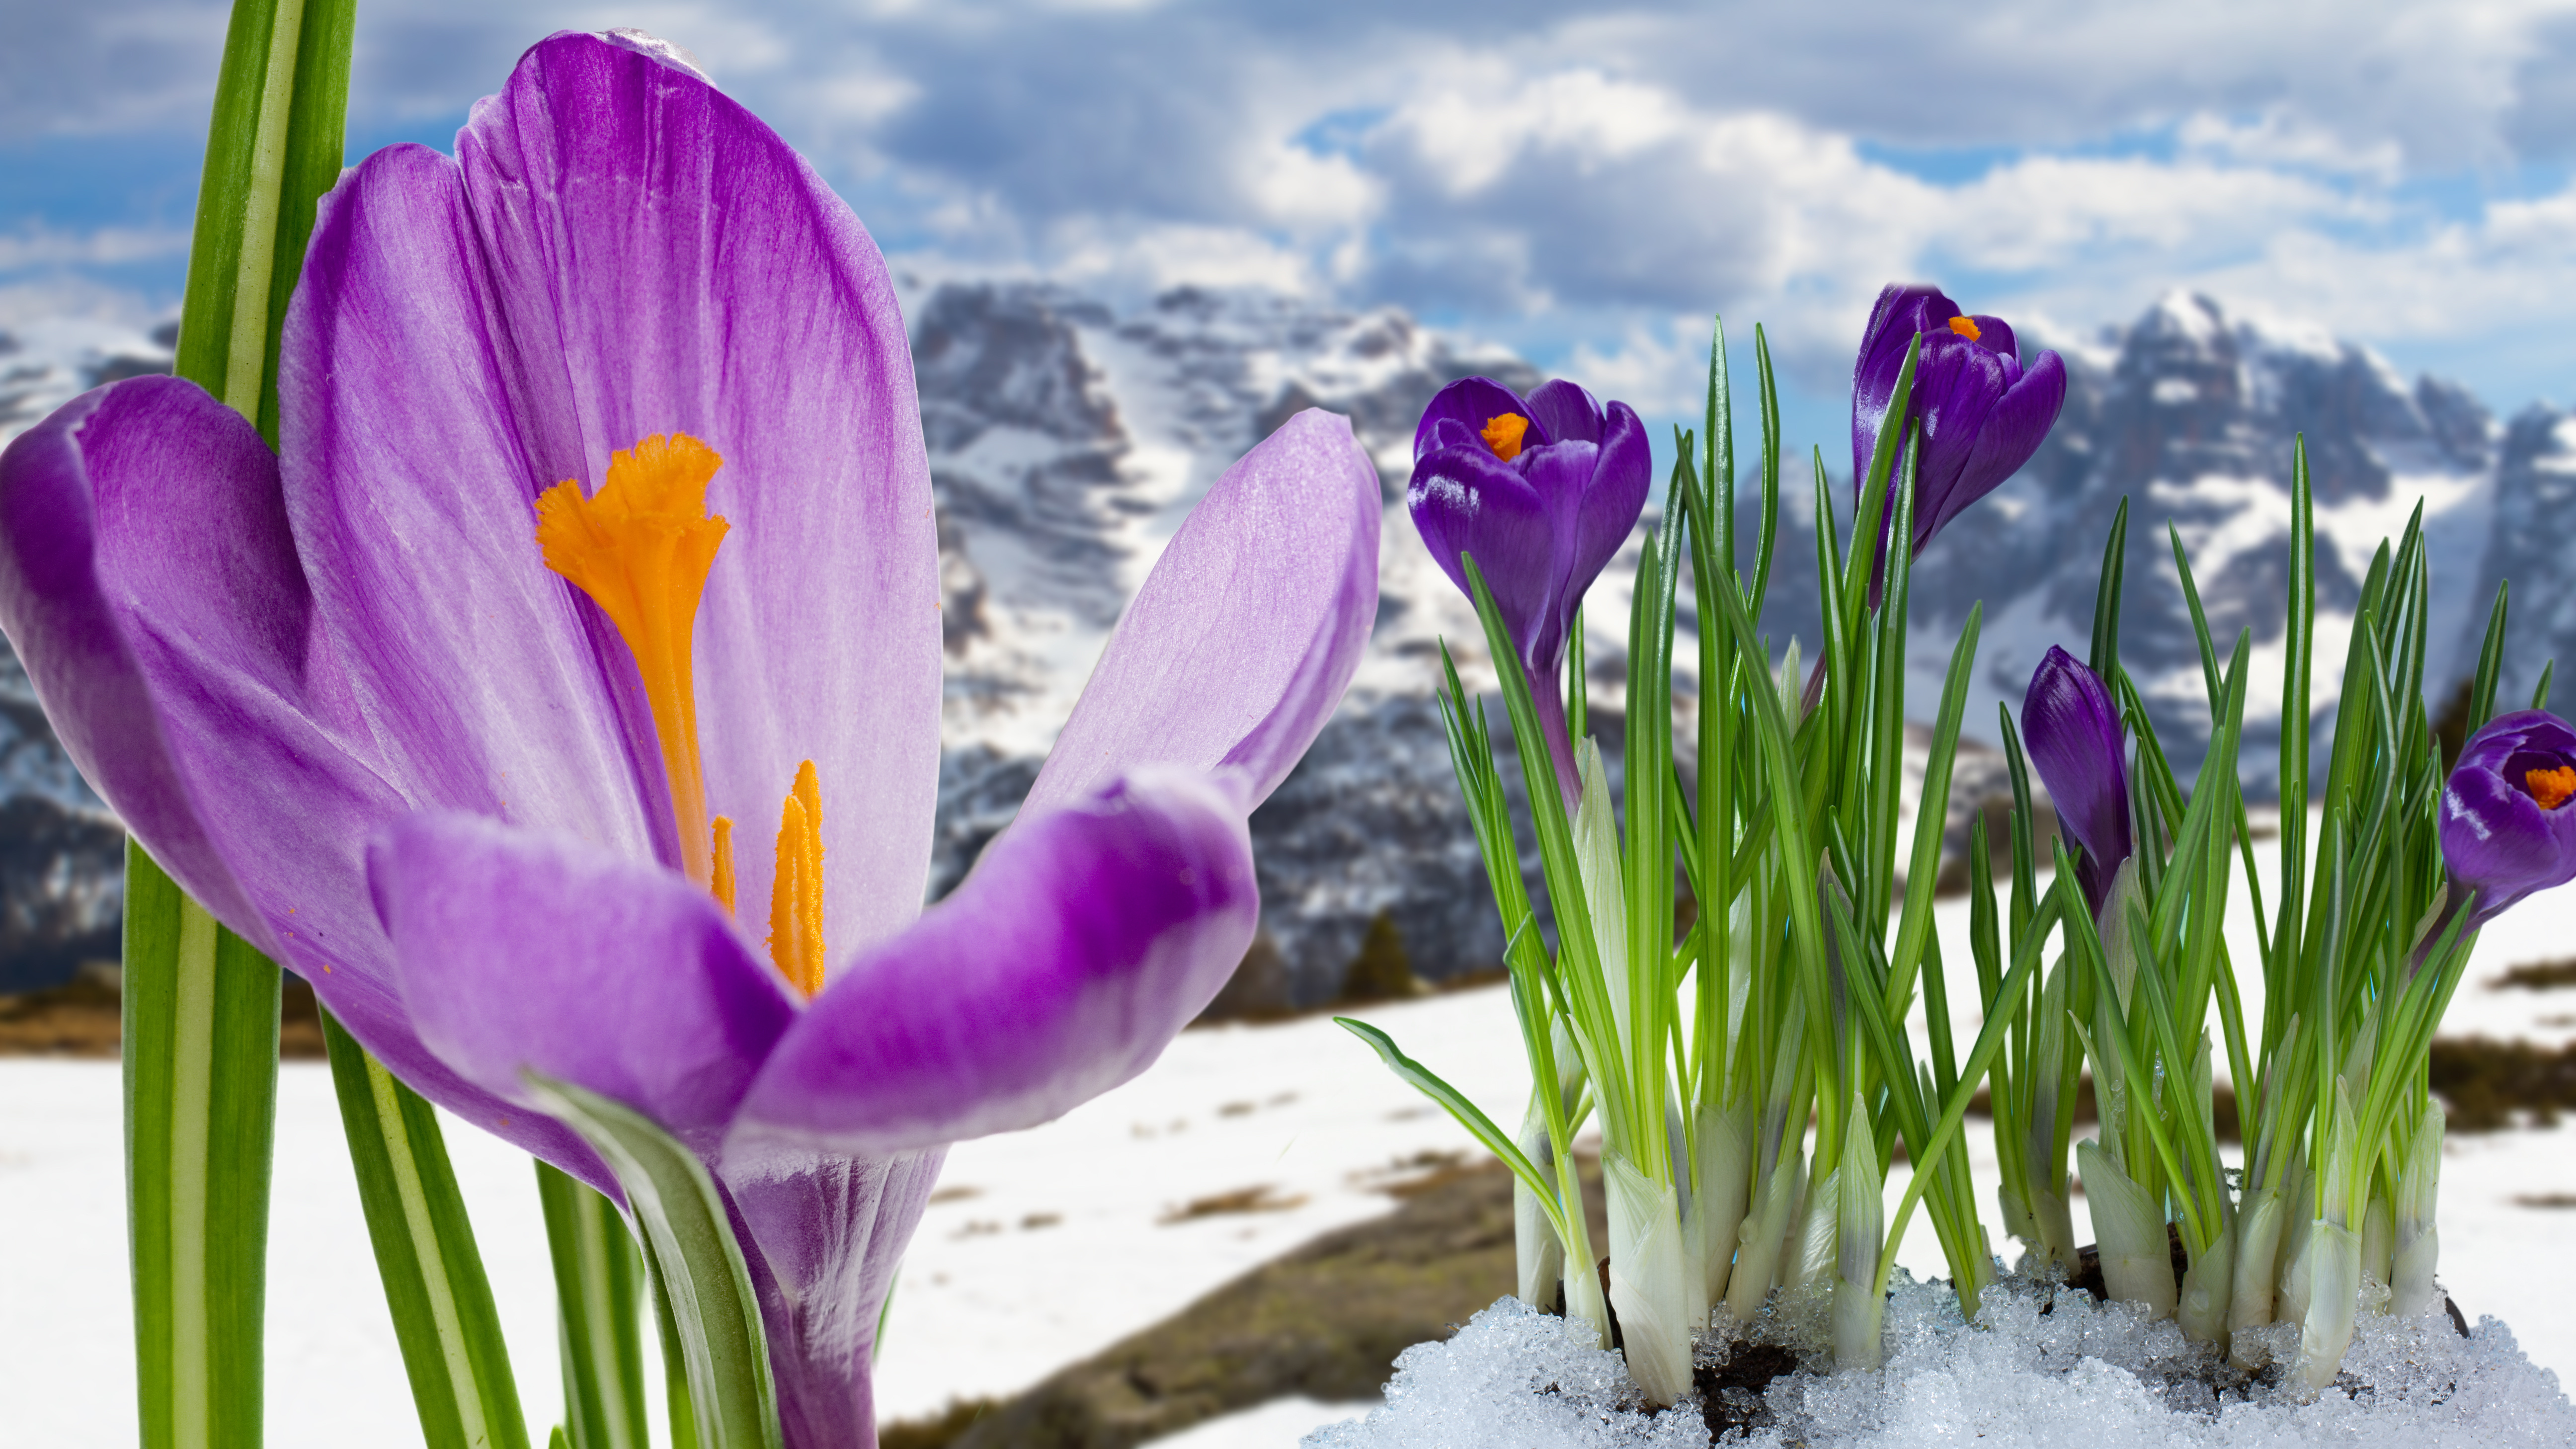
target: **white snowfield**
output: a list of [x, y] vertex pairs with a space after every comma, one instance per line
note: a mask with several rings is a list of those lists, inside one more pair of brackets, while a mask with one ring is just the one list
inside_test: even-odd
[[[1044, 1127], [957, 1146], [907, 1260], [877, 1381], [884, 1418], [927, 1416], [954, 1398], [1007, 1395], [1170, 1315], [1229, 1279], [1324, 1233], [1392, 1209], [1384, 1185], [1473, 1147], [1469, 1136], [1384, 1070], [1362, 1044], [1323, 1016], [1272, 1026], [1233, 1026], [1186, 1032], [1144, 1076]], [[0, 1060], [0, 1293], [0, 1441], [62, 1449], [131, 1445], [135, 1437], [118, 1070], [112, 1062]], [[326, 1067], [293, 1062], [282, 1068], [268, 1304], [269, 1443], [280, 1449], [421, 1442], [368, 1246]], [[2530, 1128], [2450, 1140], [2441, 1190], [2442, 1278], [2471, 1318], [2500, 1317], [2538, 1365], [2576, 1370], [2576, 1270], [2564, 1253], [2576, 1209], [2526, 1203], [2576, 1204], [2576, 1134]], [[474, 1217], [536, 1443], [561, 1412], [550, 1272], [531, 1168], [516, 1151], [450, 1118], [447, 1140]], [[1356, 1011], [1505, 1122], [1516, 1121], [1528, 1087], [1507, 993], [1491, 987]], [[2490, 929], [2445, 1030], [2560, 1042], [2576, 1021], [2576, 992], [2494, 991], [2483, 983], [2515, 964], [2576, 954], [2576, 887], [2530, 900]], [[1291, 1444], [1308, 1429], [1366, 1408], [1284, 1400], [1176, 1437], [1194, 1449]], [[1963, 902], [1943, 903], [1940, 923], [1954, 982], [1970, 983]], [[1918, 1277], [1946, 1276], [1935, 1239], [1917, 1215], [1899, 1260]], [[1983, 1184], [1994, 1171], [1988, 1125], [1972, 1119], [1967, 1140]], [[1974, 1006], [1960, 1004], [1961, 1051], [1976, 1028]], [[1891, 1209], [1906, 1180], [1901, 1167], [1887, 1186]], [[1988, 1201], [1990, 1237], [2010, 1251]]]

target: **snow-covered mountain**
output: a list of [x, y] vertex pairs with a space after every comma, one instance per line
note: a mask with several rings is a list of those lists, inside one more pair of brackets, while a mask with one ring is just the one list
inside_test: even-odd
[[[931, 891], [946, 891], [1011, 816], [1125, 602], [1188, 510], [1224, 468], [1298, 408], [1321, 405], [1349, 415], [1386, 482], [1380, 609], [1368, 656], [1341, 713], [1252, 823], [1264, 897], [1263, 937], [1233, 996], [1243, 1006], [1313, 1001], [1332, 994], [1377, 915], [1396, 925], [1416, 971], [1432, 978], [1492, 963], [1501, 946], [1429, 693], [1443, 637], [1476, 689], [1492, 683], [1472, 614], [1424, 552], [1401, 504], [1414, 418], [1439, 385], [1479, 371], [1526, 388], [1539, 374], [1511, 354], [1459, 344], [1391, 309], [1360, 313], [1267, 293], [1182, 290], [1127, 310], [1040, 282], [904, 284], [938, 502], [947, 653], [943, 772]], [[2280, 591], [2286, 560], [2290, 443], [2304, 434], [2315, 479], [2320, 540], [2319, 710], [2329, 711], [2355, 599], [2373, 551], [2421, 500], [2432, 533], [2435, 611], [2430, 678], [2444, 689], [2470, 664], [2497, 578], [2513, 578], [2516, 606], [2507, 695], [2526, 698], [2542, 659], [2576, 651], [2576, 574], [2553, 545], [2576, 526], [2576, 417], [2537, 404], [2504, 428], [2460, 388], [2428, 378], [2409, 384], [2368, 350], [2320, 334], [2236, 317], [2206, 298], [2178, 295], [2073, 347], [2065, 417], [2034, 463], [1935, 541], [1916, 571], [1918, 713], [1929, 714], [1957, 625], [1979, 600], [1986, 610], [1970, 730], [1991, 735], [1998, 700], [2017, 708], [2030, 671], [2049, 643], [2085, 644], [2104, 533], [2119, 497], [2132, 499], [2124, 654], [2186, 771], [2207, 728], [2199, 668], [2164, 529], [2178, 528], [2221, 642], [2251, 624], [2257, 644], [2247, 774], [2263, 787], [2278, 713]], [[1, 436], [91, 379], [167, 364], [150, 339], [63, 334], [0, 359]], [[0, 723], [21, 730], [21, 747], [0, 753], [0, 799], [39, 799], [66, 813], [88, 805], [0, 678]], [[1804, 492], [1791, 490], [1767, 631], [1814, 642], [1815, 589]], [[1596, 588], [1591, 643], [1596, 702], [1616, 710], [1631, 549]], [[6, 891], [32, 889], [11, 842]], [[58, 871], [32, 897], [52, 901], [73, 882]]]

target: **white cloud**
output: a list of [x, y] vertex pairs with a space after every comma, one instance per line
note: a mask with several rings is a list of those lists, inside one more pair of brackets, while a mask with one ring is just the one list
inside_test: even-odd
[[38, 224], [12, 234], [0, 233], [0, 274], [42, 268], [113, 265], [185, 255], [189, 242], [188, 232], [170, 228], [107, 227], [85, 232], [67, 232]]

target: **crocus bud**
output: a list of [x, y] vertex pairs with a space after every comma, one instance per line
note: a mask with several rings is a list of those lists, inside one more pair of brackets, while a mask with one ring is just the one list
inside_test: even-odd
[[[1559, 742], [1564, 734], [1558, 683], [1574, 618], [1585, 591], [1632, 531], [1649, 492], [1651, 460], [1643, 425], [1628, 404], [1602, 403], [1578, 385], [1561, 380], [1545, 383], [1525, 399], [1490, 379], [1474, 376], [1451, 384], [1434, 397], [1418, 425], [1408, 505], [1431, 555], [1462, 591], [1467, 588], [1461, 555], [1474, 557], [1522, 659], [1538, 707]], [[1558, 752], [1559, 775], [1570, 809], [1579, 791], [1569, 753]]]
[[2468, 740], [2443, 792], [2439, 833], [2446, 862], [2457, 887], [2476, 892], [2463, 935], [2526, 896], [2576, 877], [2576, 729], [2546, 710], [2525, 710], [2497, 716]]
[[[2020, 468], [2035, 452], [2058, 416], [2066, 391], [2066, 372], [2058, 353], [2045, 352], [2025, 371], [2009, 324], [1990, 316], [1962, 316], [1956, 304], [1934, 287], [1889, 285], [1882, 290], [1868, 323], [1854, 369], [1852, 426], [1855, 502], [1867, 477], [1908, 347], [1919, 335], [1921, 344], [1911, 396], [1910, 418], [1922, 424], [1922, 446], [1917, 462], [1912, 547], [1918, 554], [1942, 527]], [[1892, 498], [1884, 517], [1893, 518]]]
[[2120, 864], [2133, 852], [2122, 722], [2103, 681], [2087, 666], [2053, 645], [2036, 671], [2027, 692], [2021, 726], [2029, 756], [2053, 802], [2061, 830], [2083, 849], [2077, 872], [2090, 904], [2098, 912]]

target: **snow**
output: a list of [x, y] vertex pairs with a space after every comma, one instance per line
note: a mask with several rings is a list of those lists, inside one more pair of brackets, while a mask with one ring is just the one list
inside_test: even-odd
[[[2218, 1393], [2202, 1377], [2217, 1356], [2187, 1343], [2173, 1321], [2149, 1324], [2140, 1310], [2058, 1299], [2049, 1312], [2043, 1287], [2015, 1278], [1989, 1289], [1980, 1308], [1984, 1331], [1965, 1330], [1946, 1286], [1899, 1281], [1888, 1309], [1890, 1351], [1885, 1374], [1794, 1374], [1773, 1380], [1763, 1396], [1768, 1416], [1742, 1441], [1758, 1449], [1878, 1449], [1970, 1441], [2000, 1449], [2038, 1449], [2079, 1442], [2102, 1449], [2264, 1449], [2333, 1444], [2397, 1444], [2512, 1449], [2563, 1445], [2576, 1435], [2576, 1416], [2554, 1374], [2523, 1357], [2510, 1330], [2490, 1316], [2463, 1340], [2440, 1309], [2408, 1321], [2366, 1314], [2337, 1385], [2306, 1404], [2258, 1380]], [[1617, 1355], [1594, 1347], [1582, 1332], [1506, 1296], [1447, 1343], [1419, 1345], [1401, 1355], [1385, 1408], [1307, 1436], [1309, 1449], [1437, 1449], [1503, 1443], [1534, 1449], [1706, 1445], [1702, 1413], [1689, 1402], [1649, 1415]], [[1756, 1331], [1798, 1341], [1772, 1319]]]
[[[1142, 1077], [1041, 1128], [958, 1145], [908, 1256], [877, 1386], [887, 1418], [927, 1416], [954, 1398], [1005, 1397], [1170, 1315], [1249, 1268], [1393, 1207], [1383, 1188], [1473, 1144], [1328, 1018], [1188, 1031]], [[73, 1449], [133, 1442], [133, 1389], [123, 1216], [120, 1079], [115, 1063], [0, 1060], [0, 1240], [19, 1247], [0, 1263], [0, 1402], [10, 1403], [12, 1438]], [[283, 1448], [420, 1442], [362, 1223], [325, 1067], [289, 1062], [281, 1071], [269, 1297], [270, 1444]], [[2576, 1371], [2576, 1313], [2563, 1263], [2566, 1212], [2522, 1201], [2576, 1201], [2576, 1138], [2529, 1127], [2448, 1142], [2441, 1194], [2443, 1277], [2467, 1312], [2507, 1322], [2537, 1364]], [[498, 1301], [530, 1423], [542, 1427], [559, 1415], [551, 1281], [532, 1175], [523, 1155], [450, 1118], [446, 1135]], [[1507, 994], [1488, 988], [1355, 1010], [1501, 1120], [1516, 1121], [1528, 1087]], [[2445, 1030], [2560, 1042], [2576, 1022], [2556, 994], [2487, 988], [2510, 965], [2562, 955], [2576, 886], [2531, 899], [2489, 928]], [[1243, 1437], [1194, 1443], [1287, 1443], [1295, 1430], [1353, 1410], [1283, 1402], [1233, 1417]], [[1955, 987], [1971, 981], [1963, 900], [1937, 912]], [[1946, 1274], [1935, 1238], [1916, 1214], [1898, 1262], [1920, 1278]], [[1972, 1118], [1965, 1141], [1981, 1185], [1995, 1174], [1989, 1124]], [[1190, 1203], [1247, 1189], [1262, 1210], [1185, 1215]], [[1977, 1027], [1976, 1007], [1956, 990], [1962, 1049]], [[1987, 1190], [1981, 1203], [1993, 1242], [2007, 1243]], [[1901, 1166], [1886, 1184], [1891, 1210], [1908, 1177]]]

